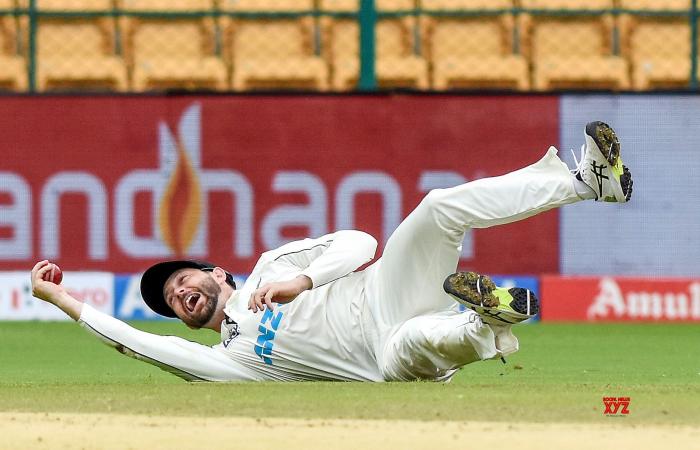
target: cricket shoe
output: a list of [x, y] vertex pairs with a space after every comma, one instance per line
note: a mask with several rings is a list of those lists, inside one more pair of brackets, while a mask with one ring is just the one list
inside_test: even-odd
[[487, 276], [483, 276], [473, 272], [458, 272], [448, 276], [443, 283], [443, 289], [461, 304], [473, 310], [481, 316], [483, 322], [493, 324], [516, 324], [533, 317], [539, 312], [539, 301], [533, 292], [525, 288], [515, 287], [510, 289], [499, 287]]
[[580, 161], [574, 156], [576, 163], [576, 168], [573, 172], [576, 177], [588, 185], [594, 192], [596, 196], [595, 201], [616, 202], [624, 203], [630, 200], [632, 193], [632, 178], [629, 169], [623, 164], [620, 153], [620, 144], [615, 132], [609, 125], [599, 121], [587, 123], [585, 130], [585, 143], [582, 147]]

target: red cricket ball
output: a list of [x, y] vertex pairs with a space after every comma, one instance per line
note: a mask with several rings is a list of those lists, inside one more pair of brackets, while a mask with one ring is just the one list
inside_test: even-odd
[[51, 282], [55, 284], [59, 284], [62, 282], [63, 276], [62, 272], [58, 265], [52, 263], [48, 263], [51, 265], [51, 269], [45, 274], [43, 280]]

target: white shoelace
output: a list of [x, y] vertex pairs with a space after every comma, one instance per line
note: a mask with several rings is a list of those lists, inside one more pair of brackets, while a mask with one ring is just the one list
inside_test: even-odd
[[530, 311], [531, 299], [530, 294], [530, 290], [528, 289], [526, 289], [527, 301], [526, 313], [527, 315], [531, 315]]
[[572, 155], [575, 163], [575, 167], [574, 169], [570, 169], [570, 171], [573, 175], [577, 175], [582, 171], [585, 155], [585, 145], [584, 143], [581, 147], [580, 152], [580, 160], [577, 158], [575, 153], [573, 149], [570, 149]]

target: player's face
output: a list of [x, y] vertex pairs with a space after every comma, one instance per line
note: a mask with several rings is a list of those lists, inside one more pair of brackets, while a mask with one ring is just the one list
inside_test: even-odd
[[188, 269], [177, 270], [166, 282], [164, 288], [164, 294], [166, 302], [183, 322], [191, 328], [202, 328], [213, 316], [216, 309], [218, 296], [221, 292], [221, 288], [210, 274], [197, 269]]

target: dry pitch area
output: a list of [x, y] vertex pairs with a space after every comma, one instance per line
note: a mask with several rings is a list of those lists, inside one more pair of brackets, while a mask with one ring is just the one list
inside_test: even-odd
[[700, 428], [684, 426], [656, 426], [632, 427], [619, 424], [539, 424], [487, 422], [445, 422], [366, 420], [324, 420], [224, 418], [175, 417], [56, 413], [47, 414], [27, 413], [1, 413], [0, 418], [0, 434], [3, 438], [1, 449], [152, 449], [233, 448], [261, 449], [282, 448], [291, 450], [314, 449], [415, 449], [516, 448], [520, 450], [535, 450], [559, 448], [573, 450], [633, 448], [637, 450], [672, 448], [692, 448], [700, 439]]
[[[468, 366], [449, 384], [421, 383], [225, 383], [187, 383], [146, 364], [128, 359], [102, 345], [73, 323], [0, 323], [0, 449], [168, 449], [215, 448], [257, 449], [374, 448], [427, 449], [504, 448], [625, 449], [700, 448], [700, 348], [697, 344], [698, 325], [557, 325], [543, 324], [520, 327], [521, 351], [509, 358], [505, 365], [493, 360]], [[183, 326], [171, 323], [139, 323], [138, 328], [213, 342], [217, 336], [191, 334]], [[606, 417], [602, 397], [631, 397], [629, 416]]]

